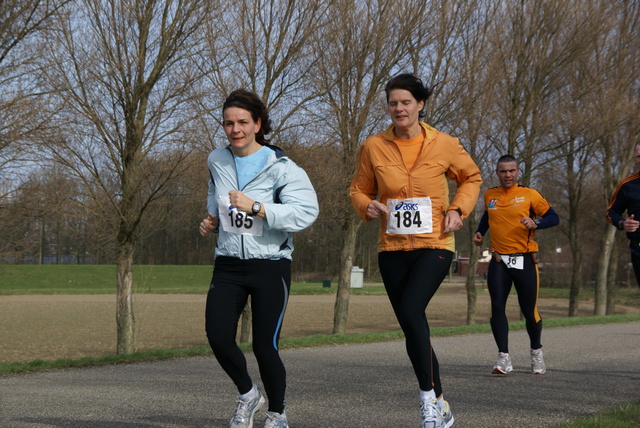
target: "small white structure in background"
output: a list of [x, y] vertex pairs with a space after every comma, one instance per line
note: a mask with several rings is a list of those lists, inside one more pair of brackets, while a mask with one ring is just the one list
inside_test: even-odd
[[486, 263], [490, 262], [492, 254], [490, 250], [488, 249], [482, 249], [479, 257], [478, 262], [486, 262]]
[[361, 268], [357, 266], [353, 266], [351, 272], [350, 284], [350, 288], [363, 288], [363, 283], [364, 269]]

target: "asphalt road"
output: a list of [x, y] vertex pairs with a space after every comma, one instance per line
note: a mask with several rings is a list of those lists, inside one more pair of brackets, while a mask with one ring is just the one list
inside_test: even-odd
[[[529, 374], [528, 340], [524, 331], [512, 332], [510, 347], [515, 371], [506, 376], [493, 375], [490, 370], [497, 354], [491, 334], [482, 334], [432, 339], [440, 362], [445, 398], [449, 401], [456, 421], [454, 427], [528, 428], [549, 427], [580, 417], [590, 415], [623, 403], [640, 400], [640, 322], [547, 329], [543, 330], [543, 342], [548, 373], [539, 377]], [[211, 356], [157, 362], [52, 371], [0, 377], [0, 427], [18, 428], [29, 427], [135, 428], [160, 427], [226, 427], [234, 408], [235, 388]], [[336, 346], [282, 351], [288, 372], [287, 409], [291, 428], [419, 427], [419, 411], [417, 385], [402, 341], [384, 343]], [[258, 379], [254, 355], [248, 355], [250, 371]], [[260, 412], [253, 427], [262, 428], [264, 415]]]

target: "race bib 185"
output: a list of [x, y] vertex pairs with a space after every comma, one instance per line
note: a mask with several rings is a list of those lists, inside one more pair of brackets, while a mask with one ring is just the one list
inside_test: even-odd
[[263, 233], [263, 218], [256, 216], [252, 216], [245, 212], [232, 207], [228, 196], [221, 196], [218, 197], [219, 220], [222, 227], [225, 232], [236, 234], [245, 235], [261, 236]]
[[432, 208], [431, 199], [427, 197], [420, 198], [396, 199], [387, 199], [387, 206], [388, 210], [387, 217], [387, 225], [386, 232], [392, 234], [419, 234], [430, 233], [433, 231]]

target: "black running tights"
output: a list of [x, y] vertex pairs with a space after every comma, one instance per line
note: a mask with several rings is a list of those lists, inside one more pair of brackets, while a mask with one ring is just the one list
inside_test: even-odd
[[286, 371], [278, 352], [278, 342], [290, 290], [291, 274], [290, 261], [285, 259], [277, 260], [244, 260], [227, 257], [218, 257], [215, 262], [215, 266], [206, 305], [206, 330], [209, 343], [217, 360], [236, 385], [240, 394], [248, 393], [253, 383], [247, 369], [246, 359], [236, 342], [236, 335], [239, 319], [250, 295], [251, 299], [253, 338], [253, 351], [258, 363], [260, 374], [269, 402], [269, 411], [282, 413], [285, 403]]
[[492, 259], [489, 265], [487, 282], [491, 300], [491, 315], [490, 322], [492, 330], [499, 352], [509, 353], [508, 342], [508, 335], [509, 329], [506, 314], [506, 303], [513, 283], [516, 289], [519, 305], [525, 320], [526, 328], [529, 336], [531, 349], [537, 349], [541, 348], [542, 321], [537, 308], [538, 298], [539, 278], [537, 265], [533, 261], [530, 253], [524, 255], [524, 263], [523, 270], [508, 268], [504, 262], [497, 262]]
[[378, 258], [380, 271], [387, 293], [396, 316], [406, 338], [406, 348], [421, 390], [428, 391], [433, 389], [438, 398], [442, 393], [442, 389], [439, 372], [439, 365], [430, 340], [430, 331], [425, 311], [429, 302], [448, 273], [452, 259], [453, 253], [447, 250], [433, 249], [420, 249], [411, 251], [400, 251], [380, 252]]

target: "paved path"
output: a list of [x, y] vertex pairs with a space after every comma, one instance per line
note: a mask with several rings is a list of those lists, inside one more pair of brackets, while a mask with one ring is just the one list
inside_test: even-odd
[[[548, 371], [543, 377], [529, 374], [528, 342], [524, 331], [513, 332], [510, 337], [514, 371], [507, 376], [498, 376], [490, 374], [496, 353], [491, 334], [482, 334], [433, 339], [433, 344], [440, 360], [446, 399], [450, 402], [456, 421], [454, 427], [531, 428], [551, 427], [578, 417], [590, 415], [625, 402], [640, 400], [640, 322], [630, 323], [544, 329], [543, 340]], [[0, 377], [0, 426], [12, 428], [34, 427], [131, 428], [164, 427], [226, 427], [234, 406], [234, 387], [211, 356], [157, 362], [52, 371]], [[419, 417], [416, 384], [402, 341], [384, 343], [339, 346], [282, 351], [289, 375], [288, 412], [291, 426], [295, 428], [374, 428], [419, 427]], [[249, 354], [250, 371], [257, 374], [254, 357]], [[255, 428], [262, 428], [263, 414], [259, 413]]]

